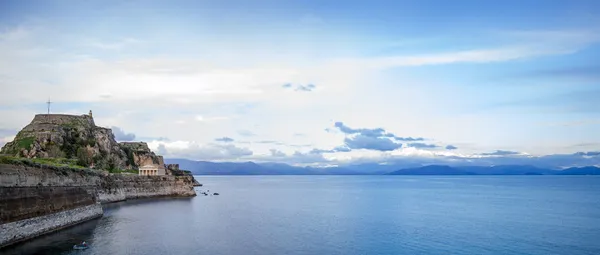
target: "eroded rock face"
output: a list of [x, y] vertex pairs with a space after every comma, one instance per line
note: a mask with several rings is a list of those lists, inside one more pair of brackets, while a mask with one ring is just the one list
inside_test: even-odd
[[149, 149], [147, 143], [143, 142], [120, 142], [119, 145], [126, 155], [128, 164], [128, 167], [134, 168], [142, 166], [153, 165], [157, 166], [160, 168], [164, 168], [164, 161], [162, 156], [157, 155]]

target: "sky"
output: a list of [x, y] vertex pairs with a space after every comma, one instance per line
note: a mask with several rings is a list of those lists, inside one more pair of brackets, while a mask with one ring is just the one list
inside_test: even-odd
[[85, 114], [92, 109], [97, 126], [111, 127], [119, 141], [146, 141], [154, 151], [170, 158], [217, 161], [268, 161], [302, 165], [337, 165], [355, 162], [384, 163], [391, 160], [414, 159], [461, 161], [485, 158], [501, 159], [506, 163], [557, 157], [570, 159], [554, 166], [600, 163], [600, 74], [600, 1], [531, 1], [430, 1], [107, 1], [4, 1], [0, 2], [0, 145], [7, 142], [37, 114], [47, 112], [46, 100], [51, 99], [51, 113]]

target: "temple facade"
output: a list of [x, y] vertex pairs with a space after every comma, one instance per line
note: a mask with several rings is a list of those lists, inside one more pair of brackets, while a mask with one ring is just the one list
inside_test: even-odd
[[146, 165], [139, 167], [139, 175], [165, 175], [165, 171], [164, 167], [160, 167], [159, 165]]

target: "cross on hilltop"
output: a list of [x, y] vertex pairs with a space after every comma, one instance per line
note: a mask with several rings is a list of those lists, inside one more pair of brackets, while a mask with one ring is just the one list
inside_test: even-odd
[[52, 102], [51, 102], [49, 98], [47, 102], [46, 101], [47, 105], [47, 112], [49, 115], [50, 110], [50, 106]]

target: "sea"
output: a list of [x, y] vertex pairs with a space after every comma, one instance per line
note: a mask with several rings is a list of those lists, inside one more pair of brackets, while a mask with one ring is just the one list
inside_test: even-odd
[[[0, 254], [204, 254], [210, 255], [227, 254], [298, 254], [498, 254], [565, 255], [600, 254], [600, 178], [596, 176], [196, 176], [204, 186], [196, 188], [199, 196], [191, 198], [135, 200], [106, 205], [104, 217], [1, 250]], [[91, 247], [86, 250], [73, 250], [72, 245], [85, 240]]]

